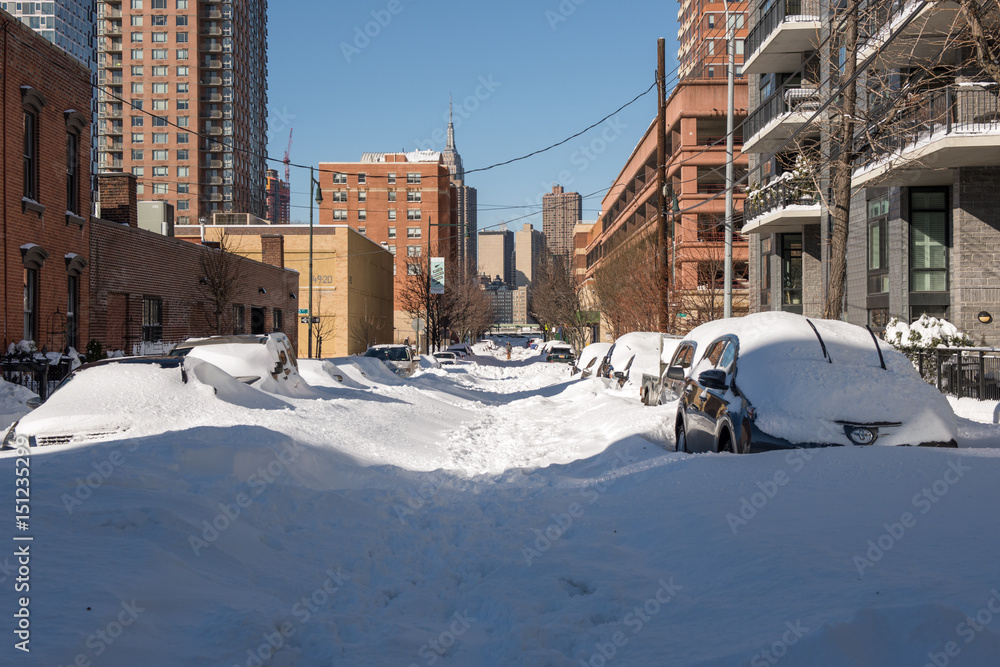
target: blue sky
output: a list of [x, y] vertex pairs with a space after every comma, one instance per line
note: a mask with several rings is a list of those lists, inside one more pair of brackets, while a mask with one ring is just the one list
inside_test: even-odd
[[[283, 157], [290, 127], [294, 127], [292, 162], [311, 166], [323, 161], [358, 161], [363, 152], [422, 148], [443, 149], [449, 93], [454, 96], [457, 147], [468, 171], [533, 152], [575, 134], [646, 90], [654, 82], [657, 37], [666, 37], [668, 75], [676, 59], [676, 2], [633, 2], [626, 9], [596, 0], [512, 0], [496, 3], [414, 0], [379, 0], [359, 2], [300, 1], [269, 3], [269, 156]], [[480, 229], [540, 210], [541, 197], [557, 182], [584, 195], [609, 187], [655, 114], [655, 89], [611, 120], [549, 152], [510, 165], [468, 175], [467, 184], [478, 188]], [[292, 168], [292, 220], [308, 221], [308, 172]], [[602, 193], [584, 200], [584, 220], [597, 218]], [[523, 219], [541, 228], [541, 214]], [[521, 228], [522, 220], [511, 222], [511, 228]]]

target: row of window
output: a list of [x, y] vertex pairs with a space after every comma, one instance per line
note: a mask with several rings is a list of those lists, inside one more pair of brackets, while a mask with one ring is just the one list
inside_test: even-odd
[[[151, 32], [151, 42], [156, 43], [167, 43], [169, 33], [165, 32]], [[144, 42], [144, 32], [131, 32], [130, 37], [132, 43], [140, 43]], [[175, 35], [177, 43], [187, 43], [189, 34], [186, 32], [176, 32]]]
[[[41, 329], [39, 295], [40, 297], [40, 268], [24, 268], [23, 305], [23, 339], [34, 341], [41, 347], [42, 336], [45, 332]], [[65, 345], [79, 349], [79, 318], [80, 296], [80, 278], [78, 274], [68, 274], [67, 279], [67, 291], [65, 323]], [[57, 335], [60, 331], [46, 332], [50, 335]], [[60, 324], [54, 322], [54, 327]]]
[[[406, 175], [406, 184], [421, 184], [421, 180], [422, 174], [418, 172], [408, 172]], [[347, 173], [333, 173], [333, 183], [336, 185], [343, 185], [348, 183], [347, 177]], [[397, 183], [397, 174], [393, 172], [386, 175], [388, 185]], [[357, 173], [357, 182], [359, 185], [367, 183], [367, 173]]]
[[[348, 209], [333, 209], [333, 220], [338, 221], [348, 221]], [[420, 209], [408, 209], [406, 219], [409, 221], [418, 221], [422, 219], [422, 213]], [[357, 211], [358, 221], [367, 221], [367, 209], [360, 209]], [[388, 220], [393, 221], [397, 220], [397, 213], [396, 209], [388, 209]]]
[[[152, 9], [168, 9], [168, 0], [130, 0], [130, 7], [134, 10], [139, 10], [144, 9], [144, 1], [147, 2], [146, 7]], [[173, 0], [176, 9], [189, 9], [189, 0]]]
[[[283, 309], [271, 308], [271, 318], [267, 317], [266, 308], [251, 306], [250, 311], [249, 332], [247, 328], [247, 307], [242, 304], [234, 304], [231, 311], [232, 331], [234, 335], [247, 334], [261, 334], [268, 333], [268, 324], [271, 331], [283, 331]], [[163, 301], [161, 297], [145, 296], [143, 301], [142, 337], [144, 342], [157, 342], [163, 339], [164, 316]]]
[[[37, 204], [44, 204], [40, 199], [40, 164], [39, 149], [42, 131], [40, 123], [41, 111], [44, 105], [43, 98], [29, 87], [22, 87], [23, 115], [22, 135], [23, 139], [23, 168], [22, 172], [23, 184], [22, 193], [23, 197]], [[80, 214], [80, 187], [79, 150], [80, 134], [85, 128], [84, 117], [77, 112], [66, 112], [63, 130], [65, 134], [65, 210], [75, 215]]]
[[[152, 15], [150, 17], [152, 26], [168, 26], [168, 16], [164, 15]], [[144, 25], [144, 19], [143, 15], [132, 15], [130, 18], [130, 25], [134, 27], [140, 27]], [[188, 26], [188, 15], [176, 15], [176, 26]]]
[[[331, 198], [334, 203], [344, 203], [348, 202], [349, 190], [339, 190], [331, 192]], [[422, 203], [422, 191], [406, 191], [406, 203]], [[359, 204], [367, 201], [368, 190], [358, 190], [357, 194]], [[388, 192], [388, 202], [397, 202], [397, 191], [393, 190]]]
[[[156, 60], [167, 60], [169, 57], [169, 49], [161, 48], [151, 49], [151, 59]], [[130, 56], [132, 60], [144, 60], [144, 49], [130, 49]], [[185, 60], [189, 59], [189, 49], [175, 49], [175, 58], [178, 60]]]

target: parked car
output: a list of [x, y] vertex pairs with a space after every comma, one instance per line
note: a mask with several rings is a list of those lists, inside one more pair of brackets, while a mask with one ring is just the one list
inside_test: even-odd
[[659, 375], [662, 342], [663, 334], [656, 332], [631, 332], [621, 336], [615, 340], [602, 366], [603, 376], [614, 380], [620, 388], [630, 384], [638, 390], [641, 397], [642, 387], [642, 379], [644, 375]]
[[643, 372], [641, 377], [640, 398], [641, 402], [646, 405], [658, 405], [663, 403], [663, 384], [666, 379], [666, 371], [669, 366], [673, 356], [683, 337], [670, 334], [659, 334], [659, 363], [654, 372]]
[[573, 374], [580, 373], [582, 379], [594, 376], [611, 346], [609, 343], [592, 343], [584, 348], [575, 362], [572, 370]]
[[458, 356], [455, 352], [447, 351], [435, 352], [432, 356], [442, 365], [453, 365], [457, 363]]
[[668, 379], [682, 383], [674, 425], [678, 452], [728, 451], [742, 453], [799, 447], [885, 445], [957, 446], [955, 416], [945, 397], [922, 379], [907, 358], [884, 343], [880, 343], [871, 330], [838, 321], [814, 320], [785, 312], [768, 312], [710, 322], [694, 329], [677, 350], [675, 362], [687, 354], [686, 342], [692, 341], [694, 361], [689, 373], [679, 362], [667, 369]]
[[370, 347], [363, 356], [379, 359], [395, 373], [401, 377], [409, 377], [417, 370], [418, 362], [409, 346], [402, 344], [383, 344]]
[[546, 356], [546, 362], [565, 362], [572, 363], [575, 359], [575, 355], [572, 347], [567, 344], [555, 344], [548, 348]]
[[280, 331], [266, 334], [224, 335], [189, 339], [173, 347], [169, 354], [175, 356], [197, 358], [210, 362], [241, 381], [264, 391], [290, 396], [305, 395], [311, 390], [299, 375], [296, 355], [287, 336]]
[[453, 353], [459, 358], [464, 358], [473, 354], [473, 351], [471, 346], [465, 343], [458, 343], [448, 347], [446, 351]]

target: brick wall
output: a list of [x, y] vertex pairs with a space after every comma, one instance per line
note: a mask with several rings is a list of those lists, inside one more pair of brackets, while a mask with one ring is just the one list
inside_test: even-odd
[[[36, 259], [44, 257], [38, 269], [37, 345], [59, 350], [65, 345], [69, 271], [80, 272], [77, 348], [83, 347], [89, 335], [87, 280], [89, 273], [90, 153], [91, 73], [74, 58], [0, 10], [0, 49], [4, 50], [0, 71], [2, 155], [2, 173], [0, 177], [0, 224], [2, 228], [3, 276], [2, 286], [3, 344], [25, 338], [23, 304], [25, 265], [21, 249], [31, 243], [45, 251], [32, 253]], [[33, 202], [23, 202], [23, 124], [25, 105], [37, 109], [37, 194]], [[77, 133], [78, 196], [72, 206], [67, 199], [67, 132]], [[75, 208], [74, 215], [66, 215], [69, 208]]]
[[101, 173], [98, 177], [99, 198], [100, 206], [99, 217], [105, 220], [137, 227], [137, 178], [130, 173]]

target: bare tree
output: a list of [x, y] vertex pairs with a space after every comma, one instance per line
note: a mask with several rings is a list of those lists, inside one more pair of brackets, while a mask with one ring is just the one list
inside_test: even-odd
[[321, 288], [317, 290], [315, 297], [315, 313], [319, 320], [312, 328], [313, 335], [315, 343], [314, 348], [316, 358], [322, 358], [322, 348], [324, 341], [330, 341], [334, 340], [340, 330], [340, 326], [335, 315], [326, 313], [323, 308], [324, 294], [325, 290]]
[[583, 307], [580, 294], [575, 280], [561, 259], [557, 257], [552, 259], [545, 265], [539, 267], [535, 282], [532, 301], [532, 315], [540, 324], [549, 326], [551, 330], [561, 328], [564, 336], [578, 351], [586, 345], [591, 322], [591, 313]]
[[448, 263], [445, 292], [441, 304], [441, 322], [443, 327], [451, 330], [452, 334], [463, 340], [473, 339], [490, 328], [494, 320], [494, 312], [492, 304], [475, 275], [455, 261]]
[[207, 248], [203, 253], [200, 260], [202, 275], [199, 281], [199, 290], [206, 300], [209, 307], [206, 312], [207, 323], [216, 335], [223, 334], [223, 327], [227, 322], [226, 318], [231, 310], [230, 306], [240, 283], [244, 258], [235, 252], [239, 246], [224, 229], [218, 243], [206, 244]]
[[350, 319], [348, 326], [348, 335], [355, 349], [364, 350], [378, 343], [378, 337], [386, 325], [386, 318], [372, 309], [370, 303], [366, 301], [363, 306], [360, 313], [354, 314]]
[[[695, 290], [676, 291], [675, 296], [685, 317], [677, 320], [679, 330], [685, 331], [707, 322], [723, 318], [724, 314], [725, 282], [724, 278], [725, 266], [724, 248], [707, 246], [699, 251], [697, 265], [697, 285]], [[738, 317], [748, 312], [747, 288], [748, 274], [748, 266], [746, 262], [738, 262], [733, 265], [733, 315]]]
[[655, 234], [645, 234], [637, 238], [630, 239], [613, 250], [604, 259], [594, 274], [593, 289], [613, 339], [633, 331], [657, 331], [659, 327], [659, 303], [661, 298], [660, 275], [658, 271], [658, 252]]
[[430, 287], [427, 274], [427, 259], [420, 256], [415, 256], [406, 258], [407, 276], [398, 294], [400, 308], [412, 318], [422, 318], [424, 322], [426, 346], [425, 352], [430, 353], [431, 342], [439, 339], [440, 331], [439, 327], [441, 295], [429, 294]]

